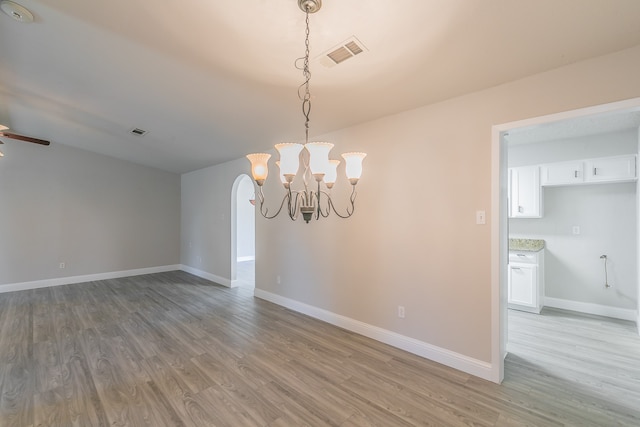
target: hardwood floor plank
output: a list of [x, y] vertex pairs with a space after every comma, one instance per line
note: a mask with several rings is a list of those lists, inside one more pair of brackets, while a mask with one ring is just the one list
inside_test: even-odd
[[152, 380], [149, 380], [148, 384], [150, 389], [153, 393], [156, 399], [161, 405], [164, 409], [166, 413], [167, 417], [165, 420], [167, 423], [167, 425], [171, 425], [177, 427], [181, 427], [185, 425], [181, 418], [167, 399], [166, 397]]
[[62, 379], [61, 366], [58, 348], [55, 342], [49, 340], [34, 343], [34, 359], [36, 388], [37, 392], [42, 393], [62, 387]]
[[477, 403], [474, 398], [474, 394], [468, 390], [459, 389], [454, 382], [443, 380], [436, 376], [425, 379], [425, 369], [418, 371], [393, 369], [390, 364], [366, 360], [365, 364], [360, 362], [351, 369], [353, 375], [365, 379], [373, 377], [378, 377], [388, 384], [392, 384], [399, 389], [398, 395], [410, 402], [414, 401], [417, 406], [433, 405], [441, 411], [453, 414], [458, 417], [464, 418], [488, 425], [493, 425], [499, 417], [499, 412]]
[[3, 365], [2, 379], [0, 399], [0, 425], [9, 427], [10, 426], [20, 427], [33, 425], [34, 421], [35, 374], [32, 362], [17, 364], [7, 364]]
[[34, 342], [46, 341], [54, 339], [53, 319], [51, 313], [50, 306], [52, 298], [50, 288], [42, 288], [33, 290], [33, 304]]
[[202, 402], [201, 399], [194, 395], [188, 386], [176, 372], [159, 357], [155, 356], [151, 358], [143, 360], [145, 368], [157, 386], [157, 388], [164, 396], [184, 424], [188, 426], [219, 426], [224, 425], [217, 415], [215, 408], [211, 408], [211, 404], [207, 402]]
[[109, 425], [105, 410], [100, 399], [87, 362], [83, 357], [74, 356], [68, 362], [64, 364], [62, 369], [64, 389], [64, 397], [66, 404], [70, 421], [70, 425], [76, 427], [105, 427]]
[[34, 405], [34, 410], [35, 426], [42, 427], [65, 427], [70, 425], [70, 421], [64, 399], [64, 392], [61, 386], [56, 389], [52, 389], [39, 393], [35, 394]]
[[16, 292], [11, 296], [10, 306], [6, 313], [5, 323], [3, 323], [0, 333], [0, 363], [9, 364], [24, 365], [30, 362], [33, 357], [33, 316], [32, 291]]
[[[423, 425], [438, 426], [442, 425], [457, 426], [466, 426], [469, 420], [458, 414], [448, 410], [444, 407], [424, 399], [410, 400], [400, 396], [402, 388], [387, 382], [376, 376], [370, 376], [366, 379], [358, 378], [352, 378], [340, 385], [341, 388], [348, 392], [362, 397], [378, 407], [387, 411], [413, 425]], [[474, 425], [483, 426], [491, 425], [473, 419]]]
[[264, 399], [251, 385], [246, 382], [241, 374], [236, 370], [229, 367], [229, 365], [219, 361], [214, 357], [208, 354], [204, 354], [194, 359], [194, 362], [206, 376], [218, 385], [221, 390], [229, 396], [231, 400], [242, 406], [252, 419], [258, 421], [260, 425], [264, 425], [278, 418], [278, 413], [273, 410], [271, 403]]

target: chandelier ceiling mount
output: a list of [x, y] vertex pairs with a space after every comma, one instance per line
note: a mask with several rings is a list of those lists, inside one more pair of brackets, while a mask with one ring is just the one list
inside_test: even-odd
[[300, 8], [303, 12], [315, 13], [316, 12], [320, 9], [322, 5], [322, 1], [320, 0], [298, 0], [298, 4]]

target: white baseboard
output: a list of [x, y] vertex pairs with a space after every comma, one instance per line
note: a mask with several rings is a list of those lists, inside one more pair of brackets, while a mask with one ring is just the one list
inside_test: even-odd
[[246, 256], [242, 257], [237, 257], [237, 262], [253, 261], [255, 260], [255, 256]]
[[181, 265], [167, 265], [162, 266], [102, 273], [66, 277], [25, 282], [14, 283], [10, 284], [0, 285], [0, 293], [57, 286], [64, 285], [119, 278], [171, 271], [180, 270]]
[[562, 309], [584, 313], [637, 322], [638, 320], [638, 312], [635, 310], [608, 306], [562, 299], [550, 297], [544, 297], [544, 306], [554, 308]]
[[313, 306], [309, 305], [259, 289], [255, 289], [253, 294], [257, 297], [287, 308], [359, 334], [434, 361], [470, 374], [490, 381], [494, 381], [491, 363], [485, 362], [402, 335], [391, 331], [368, 324]]
[[204, 271], [185, 265], [180, 265], [179, 268], [181, 270], [197, 276], [211, 281], [216, 283], [230, 288], [237, 286], [237, 285], [234, 286], [234, 280], [233, 282], [229, 279], [224, 278], [208, 272]]

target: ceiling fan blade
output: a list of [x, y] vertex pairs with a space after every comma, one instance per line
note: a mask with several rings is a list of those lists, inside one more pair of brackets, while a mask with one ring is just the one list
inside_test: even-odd
[[47, 146], [50, 145], [50, 141], [34, 138], [12, 133], [4, 132], [0, 132], [0, 137], [4, 137], [23, 141], [28, 142], [34, 143]]

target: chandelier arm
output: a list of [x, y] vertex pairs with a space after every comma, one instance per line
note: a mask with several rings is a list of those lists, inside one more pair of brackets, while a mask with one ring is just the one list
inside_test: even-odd
[[267, 219], [272, 219], [279, 215], [283, 208], [286, 200], [291, 198], [290, 192], [286, 193], [281, 202], [279, 208], [275, 214], [271, 216], [268, 215], [269, 209], [264, 206], [265, 197], [261, 186], [260, 185], [258, 195], [260, 203], [260, 212], [263, 217]]
[[327, 207], [326, 211], [323, 212], [319, 202], [318, 210], [320, 214], [323, 218], [327, 218], [330, 215], [331, 211], [331, 206], [330, 208], [331, 202], [331, 198], [329, 193], [323, 191], [321, 192], [327, 196]]
[[344, 219], [348, 218], [354, 214], [355, 208], [355, 201], [357, 194], [355, 190], [355, 184], [352, 187], [352, 192], [350, 198], [350, 206], [348, 206], [346, 210], [346, 214], [339, 213], [329, 194], [323, 190], [323, 193], [327, 196], [329, 208], [339, 217]]
[[314, 194], [315, 197], [317, 201], [316, 214], [316, 220], [318, 220], [321, 214], [321, 196], [323, 192], [322, 191], [320, 185], [320, 181], [318, 181], [317, 184], [317, 190]]
[[290, 188], [290, 186], [287, 193], [288, 195], [288, 202], [287, 204], [288, 214], [291, 219], [293, 219], [295, 214], [295, 203], [296, 202], [292, 203], [292, 194], [293, 194]]
[[289, 195], [290, 193], [289, 202], [289, 216], [292, 220], [296, 220], [298, 216], [299, 211], [299, 207], [300, 191], [294, 191], [292, 192], [290, 188], [289, 191]]

